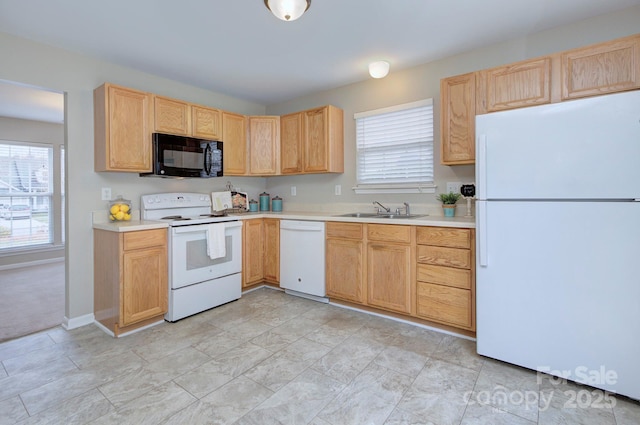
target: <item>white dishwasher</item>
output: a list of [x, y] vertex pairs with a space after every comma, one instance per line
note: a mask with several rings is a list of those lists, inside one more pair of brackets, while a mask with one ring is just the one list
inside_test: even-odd
[[318, 301], [327, 302], [325, 287], [325, 223], [314, 221], [280, 220], [280, 287], [290, 294], [310, 298]]

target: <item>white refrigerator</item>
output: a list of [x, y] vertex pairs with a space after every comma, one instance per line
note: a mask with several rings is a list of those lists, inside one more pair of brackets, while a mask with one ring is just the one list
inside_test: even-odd
[[482, 115], [476, 118], [476, 173], [477, 195], [476, 214], [477, 250], [476, 254], [477, 350], [479, 354], [635, 398], [640, 400], [640, 90]]

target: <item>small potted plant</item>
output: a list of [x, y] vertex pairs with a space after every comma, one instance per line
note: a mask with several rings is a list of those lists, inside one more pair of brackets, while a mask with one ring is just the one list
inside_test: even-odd
[[443, 209], [445, 217], [455, 217], [455, 210], [457, 201], [461, 198], [461, 194], [459, 193], [448, 192], [450, 193], [442, 193], [437, 196], [437, 198], [442, 204]]

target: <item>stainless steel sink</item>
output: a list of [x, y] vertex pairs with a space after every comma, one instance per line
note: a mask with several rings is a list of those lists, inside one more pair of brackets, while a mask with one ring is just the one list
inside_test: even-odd
[[413, 214], [407, 215], [403, 214], [383, 213], [361, 213], [357, 212], [355, 213], [350, 213], [338, 215], [335, 217], [343, 217], [366, 218], [370, 218], [393, 219], [410, 219], [414, 218], [423, 217], [427, 214]]

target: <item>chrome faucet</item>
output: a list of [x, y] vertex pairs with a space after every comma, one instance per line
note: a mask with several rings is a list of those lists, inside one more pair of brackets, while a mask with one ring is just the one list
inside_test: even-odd
[[[408, 216], [410, 215], [410, 208], [409, 203], [405, 202], [402, 204], [404, 205], [405, 215]], [[400, 215], [400, 210], [404, 208], [403, 207], [400, 207], [396, 208], [396, 214], [399, 215]]]
[[[378, 201], [374, 201], [373, 204], [373, 205], [377, 205], [383, 209], [386, 213], [390, 213], [391, 210], [380, 203]], [[377, 208], [377, 212], [380, 213], [381, 213], [381, 209], [379, 208]]]

